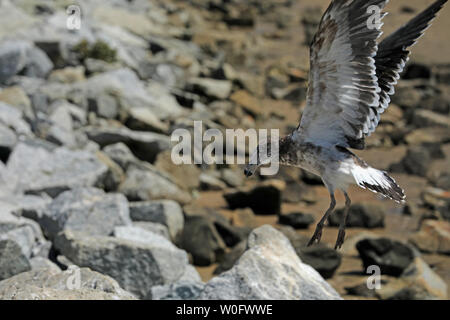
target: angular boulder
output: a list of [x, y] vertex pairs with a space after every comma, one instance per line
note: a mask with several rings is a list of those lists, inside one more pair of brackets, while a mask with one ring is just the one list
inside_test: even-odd
[[232, 269], [208, 281], [199, 299], [224, 299], [237, 300], [270, 299], [303, 300], [336, 299], [341, 299], [338, 293], [311, 267], [301, 262], [295, 251], [287, 238], [270, 226], [265, 225], [253, 231], [249, 236], [247, 249]]
[[55, 237], [57, 233], [64, 230], [81, 231], [86, 234], [91, 235], [106, 236], [111, 234], [116, 226], [131, 225], [131, 220], [129, 215], [128, 200], [121, 194], [107, 194], [103, 190], [94, 188], [77, 188], [62, 193], [51, 203], [39, 221], [46, 234], [51, 238]]
[[141, 298], [149, 298], [151, 287], [176, 282], [188, 274], [192, 277], [192, 270], [189, 266], [186, 252], [177, 248], [169, 241], [161, 236], [154, 234], [142, 241], [129, 240], [103, 236], [90, 236], [80, 233], [76, 233], [66, 230], [55, 239], [54, 244], [57, 250], [75, 264], [81, 267], [87, 267], [113, 278], [126, 290], [131, 292]]
[[16, 190], [28, 193], [35, 193], [44, 192], [53, 197], [66, 190], [77, 187], [87, 187], [96, 185], [108, 171], [107, 167], [97, 159], [95, 155], [86, 151], [76, 151], [70, 150], [64, 147], [56, 148], [51, 151], [36, 145], [32, 145], [24, 143], [19, 143], [11, 154], [6, 167], [9, 174], [17, 177], [17, 181]]

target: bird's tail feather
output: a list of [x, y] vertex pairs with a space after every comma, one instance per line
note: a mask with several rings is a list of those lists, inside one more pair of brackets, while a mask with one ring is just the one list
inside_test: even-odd
[[404, 202], [406, 197], [402, 188], [398, 186], [394, 179], [385, 172], [371, 167], [358, 167], [352, 171], [354, 177], [356, 182], [361, 188], [368, 189], [373, 192], [378, 193], [393, 200], [400, 203]]

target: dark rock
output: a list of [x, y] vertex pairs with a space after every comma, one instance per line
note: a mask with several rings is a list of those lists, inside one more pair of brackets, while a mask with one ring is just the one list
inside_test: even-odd
[[404, 172], [415, 175], [426, 177], [429, 166], [431, 160], [431, 156], [429, 151], [425, 148], [420, 146], [414, 146], [409, 148], [404, 158], [397, 164], [391, 166], [389, 171], [398, 172]]
[[236, 262], [241, 256], [245, 251], [247, 247], [247, 240], [245, 239], [236, 245], [228, 252], [223, 256], [220, 263], [214, 271], [214, 274], [218, 275], [232, 268]]
[[254, 16], [250, 10], [249, 9], [246, 9], [242, 10], [235, 10], [226, 15], [223, 19], [224, 22], [230, 26], [251, 27], [255, 24], [255, 20]]
[[306, 214], [298, 212], [299, 213], [282, 214], [278, 216], [278, 223], [291, 226], [296, 229], [307, 229], [313, 222], [314, 224], [314, 219], [313, 215], [309, 214]]
[[423, 64], [417, 63], [411, 63], [404, 69], [406, 69], [401, 77], [406, 80], [419, 78], [424, 79], [430, 79], [432, 74], [431, 69], [429, 66]]
[[12, 130], [0, 123], [0, 161], [2, 161], [6, 163], [12, 150], [15, 145], [17, 141], [17, 139], [16, 135]]
[[171, 238], [174, 240], [178, 238], [182, 232], [184, 225], [184, 218], [182, 210], [180, 206], [177, 202], [170, 200], [154, 200], [156, 201], [132, 202], [130, 204], [130, 215], [132, 220], [137, 221], [146, 221], [160, 223], [168, 227]]
[[207, 266], [221, 259], [225, 251], [225, 245], [216, 228], [211, 220], [202, 216], [187, 216], [185, 222], [183, 233], [180, 242], [181, 247], [191, 254], [192, 253], [194, 265]]
[[230, 209], [244, 208], [247, 207], [251, 208], [254, 212], [256, 214], [266, 215], [279, 214], [281, 210], [282, 191], [284, 190], [284, 183], [278, 183], [278, 181], [268, 181], [251, 189], [244, 189], [234, 190], [224, 194], [224, 197], [227, 202]]
[[226, 219], [225, 221], [221, 220], [215, 220], [214, 224], [218, 232], [227, 246], [232, 247], [247, 238], [252, 229], [247, 227], [238, 227], [232, 226]]
[[155, 133], [149, 132], [132, 131], [124, 127], [116, 128], [103, 128], [85, 127], [82, 132], [86, 133], [89, 139], [97, 143], [102, 147], [113, 144], [122, 143], [126, 144], [135, 155], [142, 160], [152, 163], [155, 161], [157, 155], [162, 151], [170, 149], [170, 141], [167, 136]]
[[[383, 209], [376, 205], [368, 203], [358, 203], [350, 206], [349, 213], [347, 220], [346, 227], [373, 228], [380, 228], [384, 227], [384, 221], [385, 215]], [[333, 213], [328, 219], [330, 226], [339, 226], [341, 222], [344, 212], [344, 208], [340, 208]]]
[[342, 258], [341, 254], [335, 250], [326, 246], [322, 244], [317, 245], [309, 247], [304, 246], [299, 248], [300, 247], [295, 247], [295, 249], [302, 262], [309, 265], [315, 269], [323, 278], [328, 279], [332, 277], [340, 265]]
[[225, 243], [228, 247], [232, 247], [246, 238], [251, 231], [251, 227], [247, 226], [236, 226], [231, 224], [229, 219], [216, 210], [212, 208], [208, 208], [198, 207], [194, 205], [188, 205], [183, 208], [186, 216], [192, 217], [199, 216], [203, 217], [212, 221], [217, 231]]
[[299, 234], [291, 227], [281, 227], [280, 230], [289, 240], [302, 262], [311, 266], [325, 278], [331, 278], [341, 263], [341, 254], [335, 250], [328, 247], [324, 244], [319, 244], [309, 247], [307, 245], [309, 238]]
[[379, 239], [366, 239], [359, 241], [356, 245], [356, 247], [362, 260], [365, 269], [372, 265], [376, 265], [380, 267], [382, 275], [383, 274], [399, 277], [405, 269], [413, 262], [415, 255], [412, 249], [408, 246], [400, 242], [386, 238], [381, 238]]

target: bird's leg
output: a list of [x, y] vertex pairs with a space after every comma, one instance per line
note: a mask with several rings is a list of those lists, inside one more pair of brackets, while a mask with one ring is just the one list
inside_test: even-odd
[[345, 235], [345, 231], [346, 223], [351, 203], [351, 201], [348, 195], [344, 190], [343, 192], [346, 200], [345, 203], [344, 215], [343, 216], [340, 224], [339, 229], [337, 240], [335, 245], [335, 249], [340, 249], [343, 243], [344, 243]]
[[306, 246], [310, 246], [317, 241], [317, 243], [319, 243], [321, 238], [323, 227], [329, 216], [333, 211], [335, 207], [336, 203], [335, 197], [333, 192], [330, 192], [330, 196], [331, 200], [330, 205], [326, 212], [317, 225], [314, 233], [312, 237]]

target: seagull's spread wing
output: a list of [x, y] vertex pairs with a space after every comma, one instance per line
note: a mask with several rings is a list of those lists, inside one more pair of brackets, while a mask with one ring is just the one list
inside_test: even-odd
[[[408, 47], [415, 44], [447, 0], [438, 0], [423, 12], [385, 39], [377, 46], [377, 40], [381, 33], [381, 22], [375, 29], [367, 24], [373, 23], [374, 5], [380, 13], [389, 0], [334, 0], [325, 13], [311, 47], [309, 85], [307, 99], [307, 105], [298, 129], [301, 139], [321, 144], [334, 145], [359, 149], [364, 149], [364, 138], [374, 132], [380, 120], [380, 116], [389, 105], [390, 95], [394, 94], [394, 87], [408, 59]], [[385, 14], [380, 14], [381, 21]]]
[[378, 78], [378, 83], [381, 89], [380, 96], [380, 106], [376, 110], [377, 117], [373, 120], [370, 128], [374, 129], [368, 133], [373, 132], [377, 125], [380, 119], [380, 114], [383, 113], [390, 103], [390, 95], [394, 95], [394, 88], [407, 61], [408, 61], [410, 52], [408, 48], [414, 45], [424, 32], [430, 25], [432, 20], [436, 17], [437, 13], [448, 0], [438, 0], [422, 12], [409, 22], [386, 38], [379, 44], [377, 54], [375, 58], [376, 74]]
[[309, 85], [307, 97], [307, 104], [298, 129], [302, 139], [321, 144], [339, 145], [343, 147], [362, 148], [364, 136], [373, 131], [373, 121], [377, 116], [376, 109], [380, 107], [379, 94], [381, 90], [378, 84], [376, 73], [375, 58], [377, 51], [377, 40], [381, 33], [380, 28], [382, 24], [374, 25], [374, 6], [377, 6], [380, 20], [385, 15], [380, 13], [386, 4], [388, 0], [334, 0], [324, 14], [310, 49], [310, 64]]

